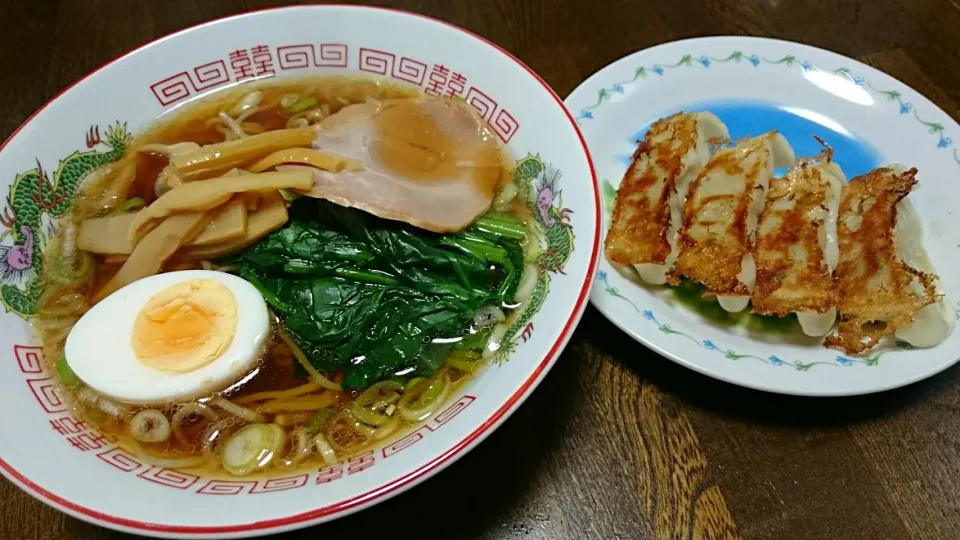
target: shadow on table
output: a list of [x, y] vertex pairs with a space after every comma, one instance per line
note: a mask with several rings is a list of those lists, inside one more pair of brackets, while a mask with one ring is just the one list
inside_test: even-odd
[[953, 378], [953, 368], [930, 378], [902, 388], [868, 395], [845, 397], [812, 397], [790, 396], [749, 389], [714, 379], [679, 365], [648, 349], [640, 361], [623, 361], [623, 351], [645, 348], [612, 324], [591, 306], [585, 315], [578, 331], [591, 337], [587, 340], [600, 352], [665, 392], [676, 396], [685, 402], [720, 415], [729, 415], [763, 424], [811, 428], [840, 426], [892, 414], [910, 406], [930, 393], [948, 384]]

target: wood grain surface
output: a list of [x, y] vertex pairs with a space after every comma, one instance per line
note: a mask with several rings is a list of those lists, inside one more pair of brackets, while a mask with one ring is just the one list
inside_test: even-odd
[[[415, 532], [418, 539], [885, 539], [960, 539], [960, 370], [954, 369], [910, 387], [872, 396], [844, 399], [803, 399], [764, 394], [713, 381], [663, 359], [625, 336], [591, 308], [553, 371], [523, 407], [486, 442], [438, 476], [396, 498], [339, 521], [286, 535], [282, 538], [386, 538]], [[960, 9], [954, 0], [400, 0], [378, 4], [415, 11], [457, 24], [504, 46], [537, 71], [563, 97], [592, 72], [631, 52], [669, 40], [719, 34], [773, 36], [830, 49], [876, 66], [921, 91], [955, 118], [960, 116]], [[252, 0], [171, 0], [157, 1], [5, 0], [2, 5], [5, 32], [0, 47], [0, 137], [5, 137], [59, 90], [112, 58], [164, 34], [219, 16], [279, 4]], [[75, 520], [52, 510], [0, 479], [0, 539], [113, 540], [130, 537]], [[448, 494], [466, 490], [473, 494], [467, 503]], [[498, 482], [488, 483], [495, 468]]]

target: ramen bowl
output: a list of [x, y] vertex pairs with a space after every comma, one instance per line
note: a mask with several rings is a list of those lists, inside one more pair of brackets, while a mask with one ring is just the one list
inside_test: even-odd
[[[510, 54], [482, 38], [447, 24], [412, 14], [374, 8], [317, 6], [267, 10], [221, 19], [164, 37], [113, 61], [72, 85], [34, 114], [1, 146], [0, 163], [7, 195], [0, 214], [4, 314], [0, 315], [0, 408], [18, 413], [0, 416], [0, 469], [6, 477], [39, 500], [82, 520], [129, 532], [162, 537], [242, 537], [278, 532], [327, 521], [370, 506], [431, 476], [478, 444], [526, 399], [557, 359], [583, 311], [597, 262], [600, 207], [598, 188], [587, 151], [576, 125], [558, 98], [540, 78]], [[529, 207], [528, 232], [536, 248], [525, 262], [532, 270], [528, 299], [503, 329], [498, 348], [482, 371], [457, 387], [425, 422], [409, 427], [357, 454], [344, 455], [333, 464], [313, 461], [303, 467], [267, 467], [250, 476], [235, 476], [147, 460], [96, 423], [87, 421], [75, 409], [55, 359], [47, 358], [31, 322], [37, 320], [40, 302], [53, 271], [42, 250], [62, 233], [63, 221], [85, 185], [123, 157], [138, 134], [217, 92], [294, 78], [350, 75], [415, 89], [424, 95], [445, 96], [469, 105], [512, 159], [510, 177]], [[85, 340], [84, 356], [98, 357], [97, 343], [130, 339], [120, 334]]]

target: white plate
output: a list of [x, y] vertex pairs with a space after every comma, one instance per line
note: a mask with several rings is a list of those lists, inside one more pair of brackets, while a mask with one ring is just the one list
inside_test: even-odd
[[[819, 150], [811, 135], [818, 133], [836, 148], [835, 158], [850, 178], [882, 164], [899, 163], [919, 168], [919, 187], [909, 196], [924, 221], [924, 243], [942, 279], [945, 292], [952, 301], [960, 300], [960, 274], [952, 270], [960, 266], [960, 228], [956, 227], [955, 202], [960, 195], [960, 126], [922, 95], [884, 73], [849, 58], [805, 45], [759, 38], [717, 37], [673, 42], [632, 54], [600, 70], [572, 92], [565, 102], [576, 118], [588, 143], [604, 193], [604, 231], [609, 227], [609, 212], [615, 192], [638, 140], [652, 121], [679, 110], [710, 109], [726, 122], [734, 138], [780, 128], [799, 155], [812, 155]], [[874, 351], [854, 358], [815, 344], [793, 344], [775, 331], [752, 332], [744, 325], [719, 324], [674, 300], [674, 293], [638, 284], [639, 279], [619, 272], [602, 256], [595, 288], [590, 299], [594, 305], [621, 329], [667, 358], [712, 377], [748, 387], [780, 393], [815, 396], [864, 394], [897, 387], [926, 378], [956, 363], [960, 349], [960, 332], [954, 332], [945, 342], [932, 349]]]
[[[0, 301], [6, 310], [0, 316], [0, 442], [0, 471], [20, 487], [52, 506], [93, 523], [140, 534], [185, 538], [254, 536], [307, 526], [357, 511], [401, 492], [437, 472], [483, 440], [523, 402], [551, 368], [583, 312], [594, 276], [599, 240], [600, 198], [584, 142], [562, 102], [538, 76], [498, 46], [459, 28], [417, 15], [378, 8], [338, 6], [306, 6], [259, 11], [206, 23], [152, 42], [96, 70], [45, 105], [0, 147]], [[519, 161], [516, 178], [531, 200], [541, 247], [537, 287], [521, 318], [509, 329], [498, 363], [487, 368], [425, 424], [337, 466], [289, 471], [274, 469], [259, 477], [227, 478], [150, 466], [73, 417], [23, 319], [31, 316], [44, 268], [37, 250], [73, 195], [74, 181], [120, 156], [133, 134], [194, 99], [248, 80], [309, 75], [364, 74], [412, 84], [429, 93], [459, 96], [478, 110]], [[476, 505], [470, 485], [458, 493], [436, 494]], [[39, 182], [38, 162], [47, 181]]]

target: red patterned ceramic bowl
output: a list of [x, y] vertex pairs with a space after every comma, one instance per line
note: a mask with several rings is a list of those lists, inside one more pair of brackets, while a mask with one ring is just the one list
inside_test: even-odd
[[[5, 476], [38, 499], [81, 519], [129, 532], [168, 537], [242, 537], [277, 532], [323, 522], [372, 505], [431, 476], [480, 442], [518, 407], [551, 368], [582, 314], [597, 262], [600, 207], [597, 185], [586, 148], [575, 124], [554, 92], [534, 73], [503, 49], [462, 29], [424, 17], [382, 9], [336, 6], [314, 6], [260, 11], [211, 22], [159, 39], [101, 67], [46, 104], [4, 143], [0, 152], [1, 180], [8, 194], [0, 211], [2, 266], [0, 349], [6, 351], [0, 370], [0, 466]], [[275, 470], [254, 478], [211, 476], [149, 465], [73, 415], [28, 324], [35, 312], [45, 274], [40, 250], [71, 201], [78, 181], [120, 157], [132, 137], [164, 115], [213, 92], [258, 79], [345, 74], [368, 75], [418, 87], [424, 92], [462, 98], [479, 112], [517, 160], [516, 182], [529, 198], [541, 249], [535, 263], [540, 269], [533, 298], [505, 335], [499, 361], [466, 384], [425, 424], [334, 466], [286, 472]]]

